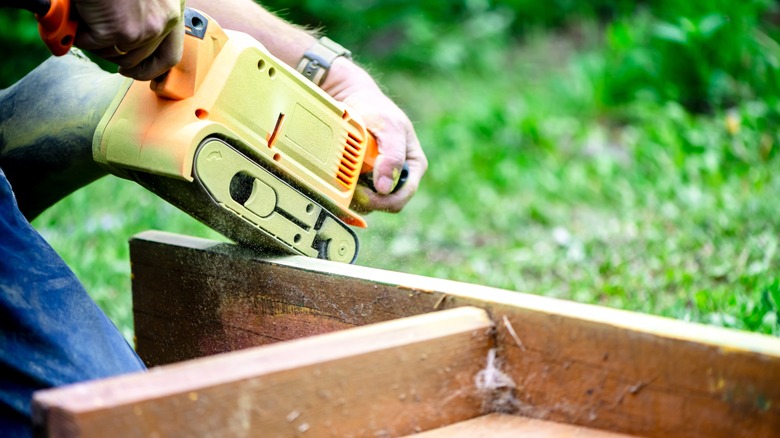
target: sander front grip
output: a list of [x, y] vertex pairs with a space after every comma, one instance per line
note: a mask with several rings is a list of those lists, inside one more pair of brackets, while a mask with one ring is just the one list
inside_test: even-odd
[[43, 4], [48, 3], [49, 5], [46, 13], [37, 12], [36, 16], [40, 36], [51, 52], [56, 56], [61, 56], [66, 54], [73, 45], [78, 27], [78, 22], [72, 18], [71, 4], [70, 0], [42, 0], [36, 9], [43, 10]]

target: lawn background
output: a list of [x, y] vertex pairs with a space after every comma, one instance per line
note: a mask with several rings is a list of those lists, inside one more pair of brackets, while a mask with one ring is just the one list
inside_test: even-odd
[[[263, 3], [293, 21], [324, 29], [332, 38], [349, 47], [412, 118], [431, 165], [418, 194], [400, 215], [369, 214], [369, 229], [359, 231], [362, 249], [357, 264], [487, 285], [775, 335], [780, 333], [779, 176], [780, 52], [777, 43], [778, 10], [775, 2], [760, 0], [643, 1], [509, 1], [457, 0], [453, 2], [390, 0], [328, 2], [275, 0]], [[68, 197], [35, 220], [33, 225], [49, 240], [127, 337], [133, 336], [127, 239], [137, 232], [152, 228], [216, 239], [218, 235], [132, 183], [109, 176]], [[0, 73], [5, 87], [46, 57], [29, 14], [4, 9], [0, 13], [0, 41], [7, 56]]]

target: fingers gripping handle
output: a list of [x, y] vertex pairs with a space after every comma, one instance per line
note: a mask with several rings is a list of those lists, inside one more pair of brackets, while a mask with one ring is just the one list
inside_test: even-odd
[[184, 8], [185, 35], [183, 51], [181, 61], [169, 71], [160, 77], [151, 81], [150, 87], [159, 97], [174, 100], [181, 100], [193, 96], [228, 37], [216, 21], [212, 20], [205, 14], [190, 8]]
[[[408, 163], [405, 162], [398, 176], [398, 178], [393, 188], [390, 193], [394, 193], [401, 189], [404, 186], [408, 179], [409, 174], [409, 170]], [[359, 182], [372, 190], [372, 191], [377, 192], [377, 190], [374, 185], [372, 172], [370, 172], [361, 174]]]
[[66, 54], [73, 45], [78, 25], [76, 21], [71, 19], [71, 5], [70, 0], [50, 0], [50, 5], [47, 12], [44, 15], [36, 14], [40, 36], [49, 49], [54, 55], [59, 56]]
[[[376, 138], [369, 132], [367, 132], [368, 138], [368, 145], [361, 172], [359, 182], [376, 192], [377, 191], [374, 185], [373, 176], [373, 171], [375, 164], [375, 162], [379, 154]], [[402, 188], [408, 179], [409, 173], [408, 163], [405, 162], [401, 170], [397, 175], [391, 193], [395, 193]]]

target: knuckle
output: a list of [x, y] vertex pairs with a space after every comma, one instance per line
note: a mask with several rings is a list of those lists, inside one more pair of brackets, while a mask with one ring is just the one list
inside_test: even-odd
[[145, 39], [145, 33], [142, 27], [135, 25], [131, 24], [121, 29], [121, 34], [117, 36], [117, 43], [122, 45], [126, 45], [130, 47], [136, 47], [142, 43]]
[[402, 143], [399, 148], [394, 148], [386, 154], [386, 163], [383, 167], [383, 169], [394, 170], [399, 170], [402, 168], [405, 161], [405, 149], [403, 149]]
[[155, 39], [164, 34], [168, 30], [164, 21], [160, 20], [156, 20], [148, 23], [144, 31], [143, 37], [145, 41], [146, 40]]
[[423, 156], [422, 156], [420, 160], [421, 167], [424, 174], [428, 169], [429, 163], [427, 157]]
[[148, 18], [142, 29], [139, 29], [137, 36], [137, 41], [141, 43], [152, 40], [155, 40], [168, 34], [177, 24], [179, 20], [179, 17], [173, 13]]
[[85, 32], [89, 34], [89, 43], [84, 49], [101, 49], [105, 47], [111, 47], [117, 40], [120, 35], [114, 27], [99, 25], [90, 28]]

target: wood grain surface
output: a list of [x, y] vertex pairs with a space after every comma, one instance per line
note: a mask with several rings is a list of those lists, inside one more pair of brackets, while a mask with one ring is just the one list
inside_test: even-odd
[[461, 306], [476, 306], [486, 310], [497, 326], [498, 363], [515, 384], [509, 402], [498, 400], [492, 409], [512, 411], [525, 416], [637, 435], [664, 437], [780, 437], [780, 340], [775, 338], [481, 286], [298, 257], [265, 258], [232, 245], [150, 231], [131, 241], [135, 314], [139, 353], [151, 364], [160, 364]]
[[398, 320], [160, 367], [147, 372], [73, 385], [36, 393], [34, 407], [39, 428], [51, 437], [292, 437], [296, 436], [327, 437], [400, 436], [473, 418], [481, 414], [482, 400], [474, 384], [474, 376], [483, 368], [492, 345], [492, 323], [483, 309], [463, 308]]

